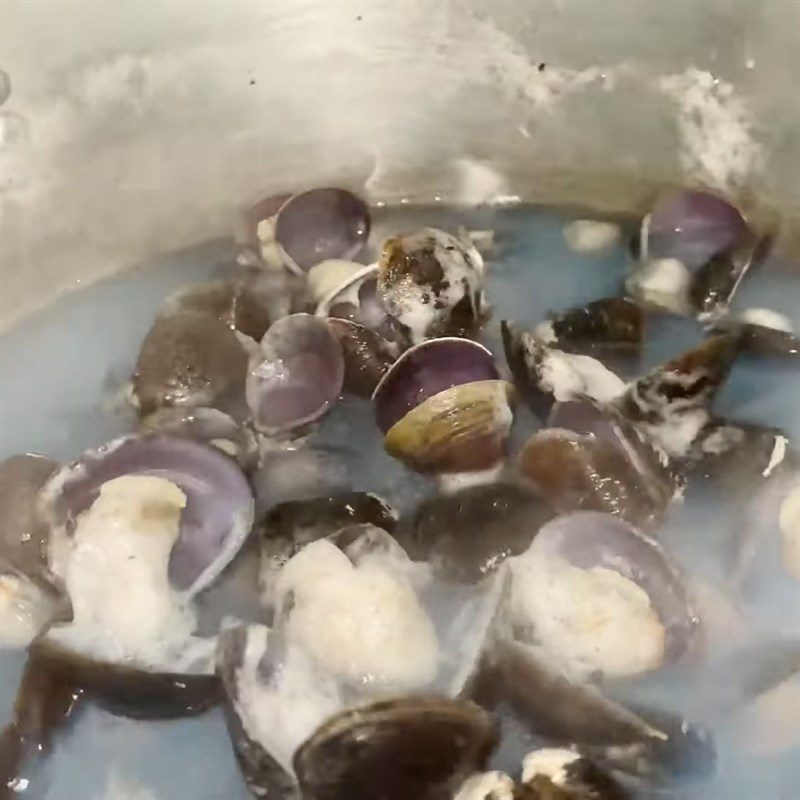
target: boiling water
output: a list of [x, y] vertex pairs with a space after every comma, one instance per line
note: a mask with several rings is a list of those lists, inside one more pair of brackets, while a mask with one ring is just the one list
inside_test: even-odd
[[[168, 256], [72, 294], [48, 310], [30, 317], [0, 338], [0, 456], [35, 450], [62, 461], [131, 429], [136, 420], [122, 398], [139, 346], [163, 298], [180, 287], [223, 275], [234, 257], [230, 241], [213, 241]], [[792, 748], [768, 759], [743, 756], [740, 745], [747, 732], [735, 716], [719, 718], [719, 710], [747, 679], [747, 664], [730, 653], [743, 622], [754, 624], [764, 642], [775, 635], [798, 638], [800, 594], [783, 590], [744, 608], [732, 608], [722, 594], [730, 536], [725, 512], [691, 494], [684, 506], [674, 509], [662, 539], [691, 576], [699, 597], [713, 612], [719, 636], [710, 640], [707, 658], [714, 668], [676, 667], [628, 686], [625, 694], [685, 712], [693, 721], [713, 723], [721, 751], [719, 776], [708, 785], [681, 788], [675, 797], [709, 800], [796, 800], [800, 795], [800, 752]], [[37, 775], [25, 796], [50, 800], [244, 800], [249, 796], [236, 766], [219, 710], [186, 721], [134, 723], [90, 707], [60, 738], [54, 754]], [[548, 313], [617, 293], [628, 268], [623, 243], [602, 256], [580, 256], [568, 250], [562, 233], [563, 217], [525, 207], [464, 212], [438, 207], [384, 210], [375, 217], [376, 236], [424, 225], [496, 231], [486, 294], [495, 310], [485, 338], [502, 363], [498, 321], [503, 317], [533, 326]], [[431, 486], [423, 479], [408, 472], [384, 453], [367, 401], [347, 399], [326, 418], [317, 439], [349, 453], [349, 482], [357, 489], [377, 491], [402, 510], [411, 507]], [[800, 374], [795, 364], [742, 360], [716, 404], [721, 415], [783, 427], [796, 447], [800, 441]], [[768, 307], [784, 313], [800, 329], [800, 285], [779, 268], [769, 268], [749, 280], [736, 299], [739, 307]], [[651, 321], [641, 369], [646, 369], [700, 341], [700, 331], [688, 320], [661, 316]], [[0, 654], [0, 725], [8, 721], [24, 657], [2, 650]], [[504, 721], [505, 741], [496, 760], [513, 773], [523, 752], [534, 744], [509, 720]], [[533, 418], [520, 406], [511, 443], [517, 445], [536, 427]]]

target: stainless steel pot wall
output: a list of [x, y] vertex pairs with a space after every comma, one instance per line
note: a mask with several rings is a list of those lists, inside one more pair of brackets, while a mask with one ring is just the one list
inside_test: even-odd
[[326, 183], [347, 184], [377, 201], [442, 199], [467, 203], [515, 198], [629, 211], [640, 209], [656, 186], [674, 182], [708, 185], [737, 198], [752, 213], [780, 220], [783, 249], [797, 254], [800, 200], [800, 4], [794, 0], [490, 0], [149, 0], [3, 0], [1, 61], [13, 88], [2, 109], [2, 277], [0, 308], [3, 325], [64, 291], [162, 250], [228, 232], [236, 206], [269, 191]]

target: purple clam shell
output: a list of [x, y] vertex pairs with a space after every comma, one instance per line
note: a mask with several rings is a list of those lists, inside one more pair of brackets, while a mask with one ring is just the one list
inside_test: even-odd
[[697, 191], [678, 191], [665, 196], [658, 201], [651, 213], [647, 233], [649, 258], [676, 258], [691, 269], [699, 268], [714, 256], [732, 245], [746, 227], [746, 223], [740, 212], [725, 200], [707, 192]]
[[287, 257], [290, 264], [300, 271], [307, 271], [316, 264], [328, 259], [352, 259], [366, 243], [370, 229], [370, 218], [368, 206], [363, 200], [346, 190], [334, 188], [318, 188], [293, 196], [279, 210], [276, 221], [275, 237]]
[[58, 525], [65, 524], [69, 531], [81, 513], [90, 507], [97, 498], [103, 483], [125, 475], [150, 475], [171, 481], [186, 494], [186, 506], [182, 512], [180, 536], [170, 555], [169, 575], [174, 587], [193, 595], [210, 585], [234, 557], [250, 532], [253, 516], [253, 496], [244, 475], [233, 460], [216, 449], [191, 440], [156, 434], [123, 437], [83, 454], [79, 460], [59, 471], [44, 488], [42, 497], [52, 522]]
[[341, 394], [344, 380], [344, 360], [340, 345], [324, 319], [307, 314], [295, 314], [279, 320], [270, 327], [261, 342], [263, 360], [256, 364], [251, 364], [246, 384], [246, 396], [256, 427], [266, 432], [288, 431], [315, 420], [324, 414], [337, 400]]
[[409, 349], [392, 365], [376, 388], [373, 397], [377, 424], [384, 433], [403, 418], [407, 413], [431, 397], [454, 386], [479, 381], [499, 379], [499, 374], [490, 351], [476, 342], [456, 337], [429, 340]]
[[580, 568], [587, 569], [598, 566], [614, 570], [635, 583], [645, 590], [666, 631], [666, 646], [665, 661], [671, 662], [680, 658], [691, 649], [697, 635], [699, 622], [686, 591], [681, 574], [660, 546], [628, 523], [618, 517], [595, 511], [578, 511], [557, 518], [542, 527], [531, 545], [531, 550], [554, 553]]

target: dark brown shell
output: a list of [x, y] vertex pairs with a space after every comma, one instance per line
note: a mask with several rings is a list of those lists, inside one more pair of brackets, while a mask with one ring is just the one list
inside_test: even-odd
[[771, 250], [773, 239], [769, 236], [758, 238], [746, 228], [739, 239], [729, 248], [714, 256], [696, 272], [689, 290], [689, 297], [693, 308], [698, 313], [715, 315], [725, 311], [729, 305], [740, 284], [751, 271], [761, 265]]
[[212, 674], [196, 674], [155, 672], [131, 666], [99, 661], [68, 651], [49, 641], [46, 635], [31, 645], [31, 654], [62, 680], [84, 693], [113, 714], [138, 719], [168, 719], [199, 714], [221, 701], [219, 680]]
[[611, 297], [593, 301], [584, 306], [569, 309], [557, 314], [551, 314], [547, 321], [559, 347], [569, 352], [585, 354], [595, 357], [614, 371], [630, 372], [635, 369], [642, 347], [645, 323], [645, 315], [641, 306], [627, 298]]
[[247, 356], [232, 330], [222, 321], [201, 313], [183, 312], [157, 319], [142, 343], [133, 380], [134, 390], [144, 416], [163, 406], [220, 406], [243, 395], [247, 364]]
[[654, 493], [652, 485], [647, 485], [626, 454], [609, 442], [590, 435], [582, 435], [561, 429], [546, 429], [538, 432], [527, 441], [520, 453], [518, 462], [520, 471], [557, 514], [583, 510], [600, 511], [619, 516], [638, 526], [652, 530], [662, 517], [670, 498], [660, 493]]
[[498, 739], [491, 716], [473, 703], [435, 698], [418, 697], [387, 701], [343, 712], [322, 725], [295, 754], [294, 765], [304, 800], [448, 800], [466, 777], [483, 767]]
[[474, 583], [494, 571], [509, 557], [518, 555], [525, 551], [541, 526], [552, 517], [552, 513], [534, 494], [519, 486], [508, 483], [493, 483], [464, 489], [453, 494], [437, 496], [424, 501], [416, 511], [401, 540], [412, 559], [429, 561], [438, 573], [455, 580]]
[[379, 334], [354, 321], [332, 317], [327, 320], [329, 326], [337, 338], [342, 348], [345, 366], [344, 388], [346, 392], [367, 398], [371, 396], [384, 374], [395, 360], [391, 347]]

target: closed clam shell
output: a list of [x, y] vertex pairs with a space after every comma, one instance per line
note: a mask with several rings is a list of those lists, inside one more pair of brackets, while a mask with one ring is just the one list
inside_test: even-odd
[[296, 753], [293, 763], [304, 798], [310, 800], [438, 800], [450, 797], [466, 777], [483, 766], [497, 741], [492, 719], [483, 709], [469, 702], [430, 697], [417, 697], [392, 700], [346, 711], [325, 722]]
[[462, 384], [449, 388], [431, 397], [410, 411], [387, 432], [384, 442], [386, 451], [419, 472], [470, 472], [490, 469], [502, 460], [513, 417], [511, 407], [514, 397], [513, 386], [499, 379]]

